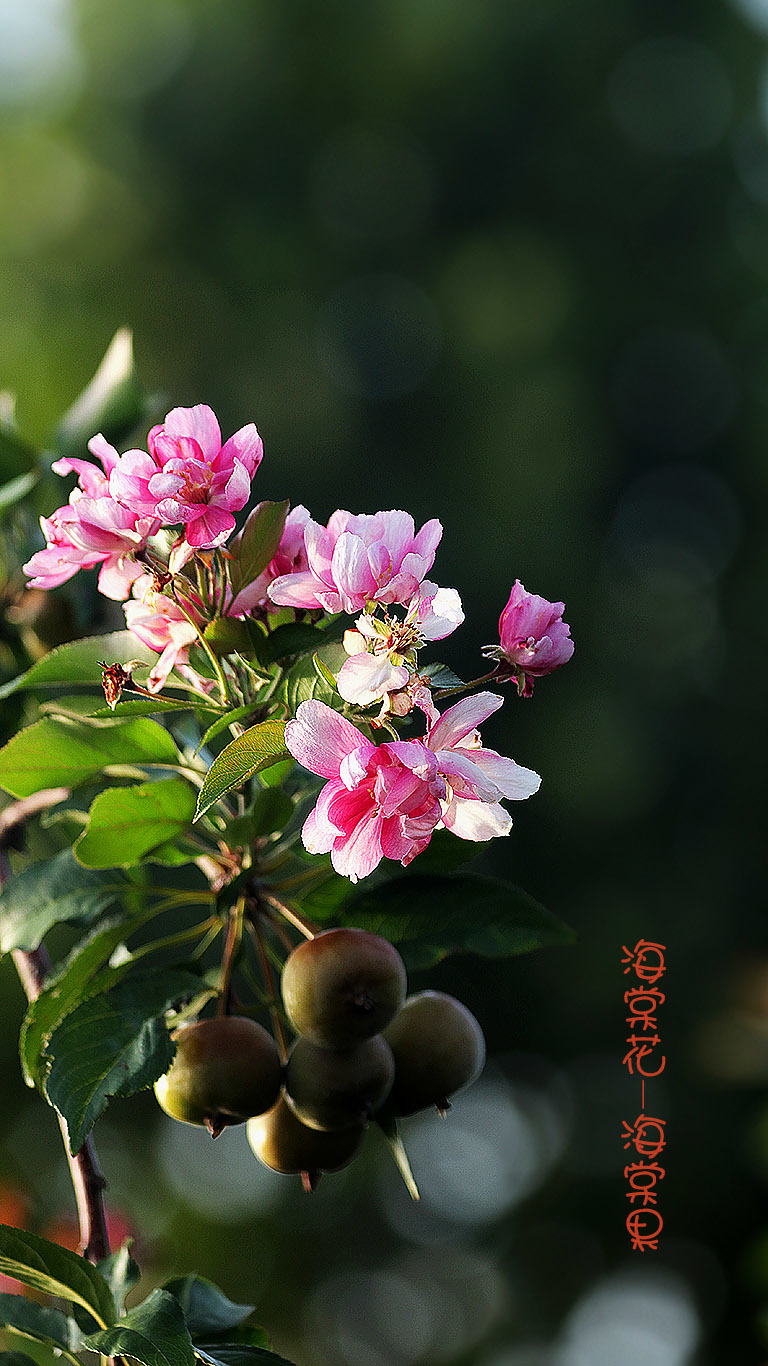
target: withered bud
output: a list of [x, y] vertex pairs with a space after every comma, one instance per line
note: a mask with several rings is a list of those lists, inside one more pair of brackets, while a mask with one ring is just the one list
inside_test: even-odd
[[131, 672], [118, 663], [110, 665], [103, 661], [97, 661], [102, 670], [102, 685], [107, 704], [113, 710], [121, 698], [124, 688], [132, 684], [132, 677]]
[[168, 584], [172, 581], [173, 575], [164, 571], [156, 566], [152, 566], [152, 588], [155, 593], [162, 593]]

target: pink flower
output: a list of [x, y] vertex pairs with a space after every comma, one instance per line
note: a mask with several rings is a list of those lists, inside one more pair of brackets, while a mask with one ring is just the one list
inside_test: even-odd
[[309, 568], [279, 577], [268, 587], [269, 598], [278, 605], [305, 608], [320, 607], [330, 613], [360, 611], [368, 601], [408, 604], [431, 568], [442, 533], [442, 525], [434, 519], [426, 523], [416, 535], [412, 516], [399, 510], [356, 516], [340, 509], [332, 515], [326, 528], [309, 519], [303, 536]]
[[61, 476], [73, 472], [78, 473], [78, 485], [71, 493], [69, 503], [56, 510], [49, 519], [41, 518], [41, 524], [46, 540], [46, 547], [32, 556], [23, 570], [32, 577], [30, 587], [49, 589], [64, 583], [81, 569], [102, 565], [98, 582], [100, 591], [106, 596], [121, 601], [129, 594], [131, 583], [145, 572], [134, 556], [144, 548], [149, 537], [158, 527], [153, 518], [142, 516], [115, 500], [110, 493], [109, 478], [119, 455], [99, 434], [88, 443], [89, 449], [102, 463], [103, 471], [89, 461], [66, 458], [56, 461], [51, 468]]
[[250, 495], [251, 479], [262, 459], [263, 446], [256, 428], [252, 423], [241, 428], [222, 445], [220, 428], [213, 411], [204, 404], [189, 408], [176, 408], [167, 414], [164, 424], [154, 427], [148, 435], [148, 453], [132, 451], [125, 454], [110, 475], [110, 488], [113, 496], [138, 513], [155, 516], [167, 525], [184, 524], [187, 543], [195, 549], [215, 547], [223, 543], [235, 528], [234, 512], [242, 509]]
[[[160, 655], [147, 680], [147, 686], [151, 692], [159, 692], [164, 686], [171, 671], [179, 665], [186, 665], [188, 661], [188, 647], [197, 639], [197, 632], [177, 603], [166, 595], [155, 591], [152, 575], [143, 575], [133, 586], [134, 598], [123, 605], [127, 626], [148, 649], [156, 650]], [[202, 627], [203, 617], [193, 604], [185, 600], [185, 607], [190, 616]]]
[[563, 620], [564, 602], [551, 603], [546, 599], [526, 591], [517, 579], [507, 603], [501, 614], [499, 622], [500, 646], [486, 647], [485, 654], [508, 662], [516, 672], [519, 695], [531, 697], [533, 690], [533, 679], [550, 673], [568, 661], [574, 652], [574, 645], [570, 637], [570, 627]]
[[[240, 590], [230, 611], [235, 615], [252, 611], [256, 608], [270, 612], [278, 609], [268, 596], [267, 590], [276, 578], [306, 571], [308, 564], [304, 542], [304, 531], [310, 516], [309, 511], [299, 504], [288, 513], [278, 550], [268, 566], [252, 583]], [[241, 533], [231, 543], [228, 549], [235, 555]]]
[[354, 882], [372, 872], [384, 856], [406, 865], [428, 845], [432, 832], [441, 818], [441, 799], [447, 790], [437, 771], [437, 759], [420, 740], [398, 741], [375, 746], [354, 725], [320, 701], [306, 701], [299, 706], [296, 719], [288, 723], [285, 734], [286, 747], [301, 765], [327, 779], [316, 805], [304, 824], [301, 838], [310, 853], [330, 853], [334, 869]]
[[380, 617], [365, 612], [356, 621], [356, 630], [347, 631], [344, 636], [344, 647], [350, 658], [343, 663], [337, 679], [339, 693], [345, 700], [364, 707], [378, 700], [385, 700], [390, 693], [406, 690], [411, 676], [416, 671], [416, 651], [427, 642], [444, 638], [459, 626], [465, 618], [457, 590], [438, 588], [436, 584], [424, 580], [409, 605], [403, 621], [386, 612]]
[[513, 820], [501, 803], [501, 799], [522, 800], [537, 792], [541, 781], [539, 775], [492, 750], [483, 748], [477, 727], [504, 703], [500, 695], [484, 692], [462, 699], [449, 708], [428, 730], [424, 743], [435, 755], [439, 774], [444, 779], [447, 791], [443, 806], [442, 824], [459, 837], [474, 841], [484, 841], [494, 837], [508, 835]]

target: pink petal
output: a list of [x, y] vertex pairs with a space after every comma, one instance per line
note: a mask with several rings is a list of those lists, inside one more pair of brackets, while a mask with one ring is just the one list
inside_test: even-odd
[[118, 453], [102, 434], [98, 433], [87, 442], [88, 450], [100, 460], [106, 474], [110, 473], [119, 458]]
[[221, 449], [220, 464], [233, 463], [235, 459], [239, 460], [252, 478], [263, 457], [263, 444], [256, 427], [253, 423], [249, 423], [240, 429], [230, 437]]
[[441, 750], [436, 753], [441, 774], [445, 775], [451, 786], [461, 795], [470, 796], [483, 802], [496, 802], [503, 795], [501, 790], [468, 755], [475, 751]]
[[103, 564], [98, 577], [98, 588], [103, 595], [115, 601], [124, 601], [129, 595], [132, 583], [144, 573], [144, 568], [135, 561], [132, 556], [118, 555], [109, 557]]
[[233, 470], [224, 490], [224, 501], [226, 508], [232, 511], [238, 511], [245, 505], [250, 495], [251, 482], [247, 469], [240, 461], [236, 459]]
[[88, 495], [95, 498], [103, 495], [106, 491], [106, 477], [104, 473], [89, 461], [65, 457], [54, 462], [51, 467], [54, 472], [62, 476], [72, 473], [77, 473], [81, 489]]
[[338, 778], [341, 763], [345, 756], [361, 746], [369, 743], [358, 729], [338, 713], [320, 701], [310, 700], [300, 704], [295, 720], [288, 723], [285, 733], [285, 744], [295, 759], [307, 769], [326, 778]]
[[349, 837], [339, 836], [331, 852], [332, 865], [338, 873], [349, 878], [353, 883], [370, 874], [377, 867], [383, 856], [381, 845], [381, 817], [372, 814], [362, 819]]
[[188, 521], [186, 535], [189, 544], [198, 548], [209, 548], [222, 544], [234, 529], [236, 524], [234, 516], [223, 508], [211, 506], [207, 508], [201, 516], [197, 516], [192, 520]]
[[466, 800], [459, 797], [454, 799], [450, 806], [443, 814], [443, 824], [460, 838], [476, 842], [483, 842], [496, 837], [509, 835], [513, 820], [501, 804], [489, 804], [478, 801]]
[[483, 692], [471, 697], [461, 699], [446, 711], [435, 726], [429, 730], [427, 742], [430, 748], [434, 750], [450, 748], [476, 728], [503, 705], [503, 699], [500, 695]]
[[340, 828], [329, 819], [328, 812], [329, 805], [342, 789], [338, 781], [332, 780], [325, 784], [319, 795], [315, 806], [302, 826], [302, 842], [309, 853], [326, 853], [330, 851], [335, 840], [341, 832]]
[[344, 532], [338, 539], [334, 548], [332, 560], [333, 582], [341, 595], [345, 603], [345, 610], [351, 612], [356, 611], [374, 592], [376, 587], [369, 566], [367, 550], [362, 540], [352, 533]]
[[388, 551], [395, 572], [399, 569], [405, 555], [413, 549], [414, 533], [414, 523], [413, 518], [409, 513], [399, 510], [392, 510], [385, 512], [379, 513], [377, 519], [381, 526], [381, 538]]
[[190, 408], [175, 408], [166, 415], [164, 426], [166, 433], [175, 437], [192, 437], [197, 441], [206, 459], [211, 462], [221, 449], [221, 431], [217, 420], [211, 408], [206, 405], [198, 405]]
[[423, 525], [413, 542], [413, 550], [426, 560], [426, 573], [432, 567], [436, 551], [443, 534], [443, 527], [438, 519], [432, 519]]
[[473, 763], [482, 770], [488, 779], [495, 784], [504, 797], [513, 800], [523, 800], [537, 792], [541, 784], [541, 777], [533, 771], [518, 764], [514, 761], [491, 750], [481, 749], [474, 749], [468, 752]]
[[322, 582], [309, 570], [277, 577], [269, 586], [267, 592], [271, 601], [278, 605], [305, 608], [318, 606], [317, 590]]

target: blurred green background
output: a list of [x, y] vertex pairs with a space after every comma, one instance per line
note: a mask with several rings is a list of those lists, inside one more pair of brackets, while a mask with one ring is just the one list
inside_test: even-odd
[[[566, 604], [577, 654], [525, 703], [511, 693], [488, 741], [544, 775], [540, 795], [517, 811], [514, 835], [487, 858], [577, 928], [578, 946], [492, 966], [459, 959], [430, 976], [476, 1010], [493, 1046], [486, 1080], [458, 1101], [447, 1122], [413, 1120], [406, 1136], [424, 1200], [413, 1208], [377, 1144], [347, 1174], [326, 1178], [313, 1198], [259, 1168], [235, 1130], [216, 1143], [161, 1116], [149, 1097], [114, 1105], [97, 1138], [115, 1209], [129, 1222], [151, 1275], [198, 1268], [257, 1307], [277, 1346], [304, 1366], [617, 1366], [626, 1361], [685, 1366], [759, 1361], [761, 1305], [768, 1300], [768, 947], [764, 878], [765, 510], [768, 434], [768, 0], [480, 0], [325, 0], [130, 0], [0, 0], [0, 386], [17, 393], [20, 429], [37, 442], [89, 378], [118, 325], [133, 327], [139, 371], [162, 405], [211, 403], [226, 433], [254, 419], [266, 442], [255, 494], [306, 503], [315, 517], [400, 506], [445, 524], [434, 577], [461, 590], [468, 620], [440, 653], [464, 677], [477, 673], [513, 581]], [[643, 936], [669, 947], [661, 1022], [667, 1069], [649, 1088], [648, 1107], [668, 1120], [661, 1251], [629, 1251], [621, 1123], [638, 1113], [638, 1087], [625, 1071], [622, 948]], [[14, 1051], [22, 994], [3, 963], [1, 1179], [26, 1195], [34, 1228], [71, 1210], [54, 1117], [21, 1085]]]

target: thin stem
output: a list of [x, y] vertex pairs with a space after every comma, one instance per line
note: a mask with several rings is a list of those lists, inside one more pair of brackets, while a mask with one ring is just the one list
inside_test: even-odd
[[267, 994], [267, 1005], [274, 1034], [280, 1056], [281, 1064], [286, 1065], [288, 1054], [286, 1040], [277, 1005], [278, 998], [272, 968], [265, 947], [257, 908], [249, 917], [249, 926], [257, 952]]
[[235, 963], [241, 945], [245, 914], [245, 900], [242, 896], [230, 911], [222, 963], [222, 970], [217, 1011], [217, 1016], [222, 1017], [228, 1015], [231, 1002], [231, 981]]
[[308, 939], [313, 939], [317, 932], [310, 922], [300, 915], [297, 911], [285, 904], [267, 889], [260, 889], [260, 896], [291, 924], [297, 929]]
[[208, 932], [214, 925], [221, 928], [217, 917], [213, 916], [189, 928], [154, 941], [149, 944], [141, 946], [131, 953], [131, 961], [135, 962], [160, 949], [179, 945]]
[[174, 586], [173, 598], [180, 610], [196, 633], [199, 643], [207, 655], [215, 673], [219, 686], [222, 704], [232, 703], [232, 699], [226, 679], [220, 663], [197, 623], [184, 606]]
[[494, 668], [486, 674], [479, 677], [469, 682], [451, 687], [435, 690], [434, 696], [436, 700], [441, 700], [477, 687], [496, 678], [498, 682], [507, 681], [505, 677], [500, 675], [500, 665], [496, 664]]

